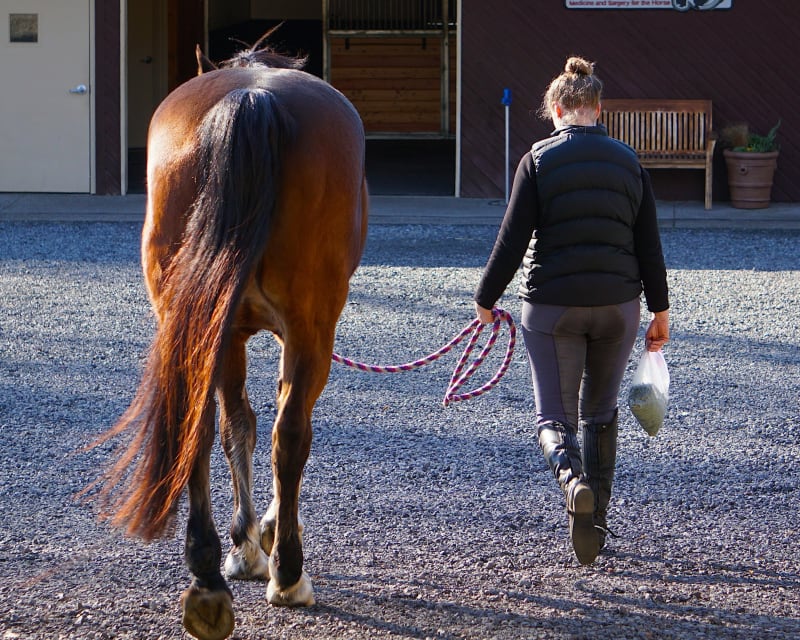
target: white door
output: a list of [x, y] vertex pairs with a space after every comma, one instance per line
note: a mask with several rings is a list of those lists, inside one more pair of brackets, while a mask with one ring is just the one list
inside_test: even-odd
[[91, 97], [90, 0], [0, 0], [0, 191], [89, 193], [91, 189]]

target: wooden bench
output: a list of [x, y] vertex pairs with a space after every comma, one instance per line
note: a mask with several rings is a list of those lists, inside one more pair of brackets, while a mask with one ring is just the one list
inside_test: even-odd
[[647, 168], [672, 168], [705, 169], [705, 209], [710, 209], [712, 201], [712, 163], [716, 137], [712, 129], [712, 102], [707, 100], [630, 99], [607, 99], [602, 101], [602, 112], [599, 120], [607, 127], [609, 135], [626, 143], [636, 151], [642, 165]]

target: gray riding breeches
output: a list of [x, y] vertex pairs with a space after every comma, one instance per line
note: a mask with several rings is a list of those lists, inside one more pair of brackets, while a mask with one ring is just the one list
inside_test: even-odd
[[576, 430], [580, 420], [601, 423], [612, 419], [617, 406], [619, 390], [640, 324], [640, 301], [638, 297], [626, 303], [594, 307], [574, 307], [539, 304], [524, 301], [522, 311], [522, 332], [530, 363], [537, 411], [537, 425], [550, 421], [558, 421]]

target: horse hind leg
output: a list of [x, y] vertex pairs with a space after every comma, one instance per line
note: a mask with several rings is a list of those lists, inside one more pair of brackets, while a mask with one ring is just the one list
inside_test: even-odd
[[[213, 443], [214, 429], [205, 429], [209, 435], [203, 445], [204, 449], [192, 471], [189, 483], [189, 514], [185, 546], [185, 559], [193, 578], [191, 586], [182, 593], [183, 625], [190, 634], [201, 640], [221, 640], [230, 636], [235, 626], [231, 593], [220, 572], [221, 544], [213, 522], [210, 498], [210, 453]], [[214, 422], [214, 403], [210, 402], [204, 414], [204, 420]]]
[[307, 335], [302, 334], [299, 323], [293, 323], [292, 335], [286, 336], [281, 363], [281, 378], [278, 397], [278, 412], [272, 432], [272, 455], [274, 498], [269, 510], [262, 520], [262, 545], [269, 554], [270, 581], [267, 590], [267, 599], [271, 604], [283, 606], [309, 606], [314, 604], [313, 590], [310, 579], [303, 569], [302, 525], [298, 517], [299, 494], [304, 467], [308, 457], [312, 440], [311, 411], [326, 382], [330, 366], [330, 354], [333, 343], [332, 333], [324, 339], [309, 329]]
[[234, 499], [234, 510], [230, 532], [233, 546], [226, 558], [224, 568], [226, 577], [230, 579], [268, 579], [268, 556], [261, 548], [259, 526], [252, 499], [253, 471], [252, 459], [256, 441], [256, 418], [251, 408], [246, 391], [246, 356], [245, 347], [249, 334], [237, 334], [232, 337], [223, 365], [218, 392], [220, 403], [220, 438], [230, 467]]

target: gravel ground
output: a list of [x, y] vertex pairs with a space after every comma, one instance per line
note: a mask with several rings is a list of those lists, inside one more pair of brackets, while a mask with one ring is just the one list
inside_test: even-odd
[[[664, 349], [673, 380], [667, 421], [657, 437], [648, 437], [626, 409], [624, 398], [643, 340], [637, 343], [622, 390], [619, 459], [610, 522], [618, 536], [593, 566], [580, 567], [572, 556], [561, 497], [539, 454], [532, 425], [533, 403], [524, 351], [518, 349], [508, 374], [490, 394], [443, 409], [441, 401], [457, 352], [420, 371], [391, 375], [364, 374], [336, 365], [314, 414], [315, 439], [303, 489], [306, 566], [315, 586], [318, 605], [291, 611], [267, 606], [262, 582], [233, 582], [237, 625], [234, 638], [692, 638], [800, 638], [800, 600], [798, 510], [800, 503], [800, 340], [797, 332], [800, 303], [800, 232], [672, 230], [663, 232], [672, 296], [672, 342]], [[96, 521], [96, 507], [73, 498], [109, 459], [108, 447], [82, 453], [81, 448], [115, 421], [132, 397], [153, 327], [139, 269], [137, 224], [0, 224], [0, 299], [0, 638], [182, 638], [178, 597], [189, 581], [182, 557], [184, 515], [176, 537], [148, 545], [124, 537]], [[404, 363], [436, 350], [472, 319], [471, 294], [496, 232], [492, 227], [374, 226], [339, 327], [337, 352], [378, 365]], [[270, 500], [269, 445], [277, 350], [269, 335], [251, 340], [249, 392], [259, 419], [259, 446], [256, 453], [256, 500], [263, 511]], [[212, 476], [215, 516], [221, 533], [227, 531], [232, 506], [227, 468], [219, 448], [215, 449]], [[511, 287], [501, 303], [518, 318], [519, 306]], [[493, 372], [491, 361], [477, 374], [478, 385]]]

